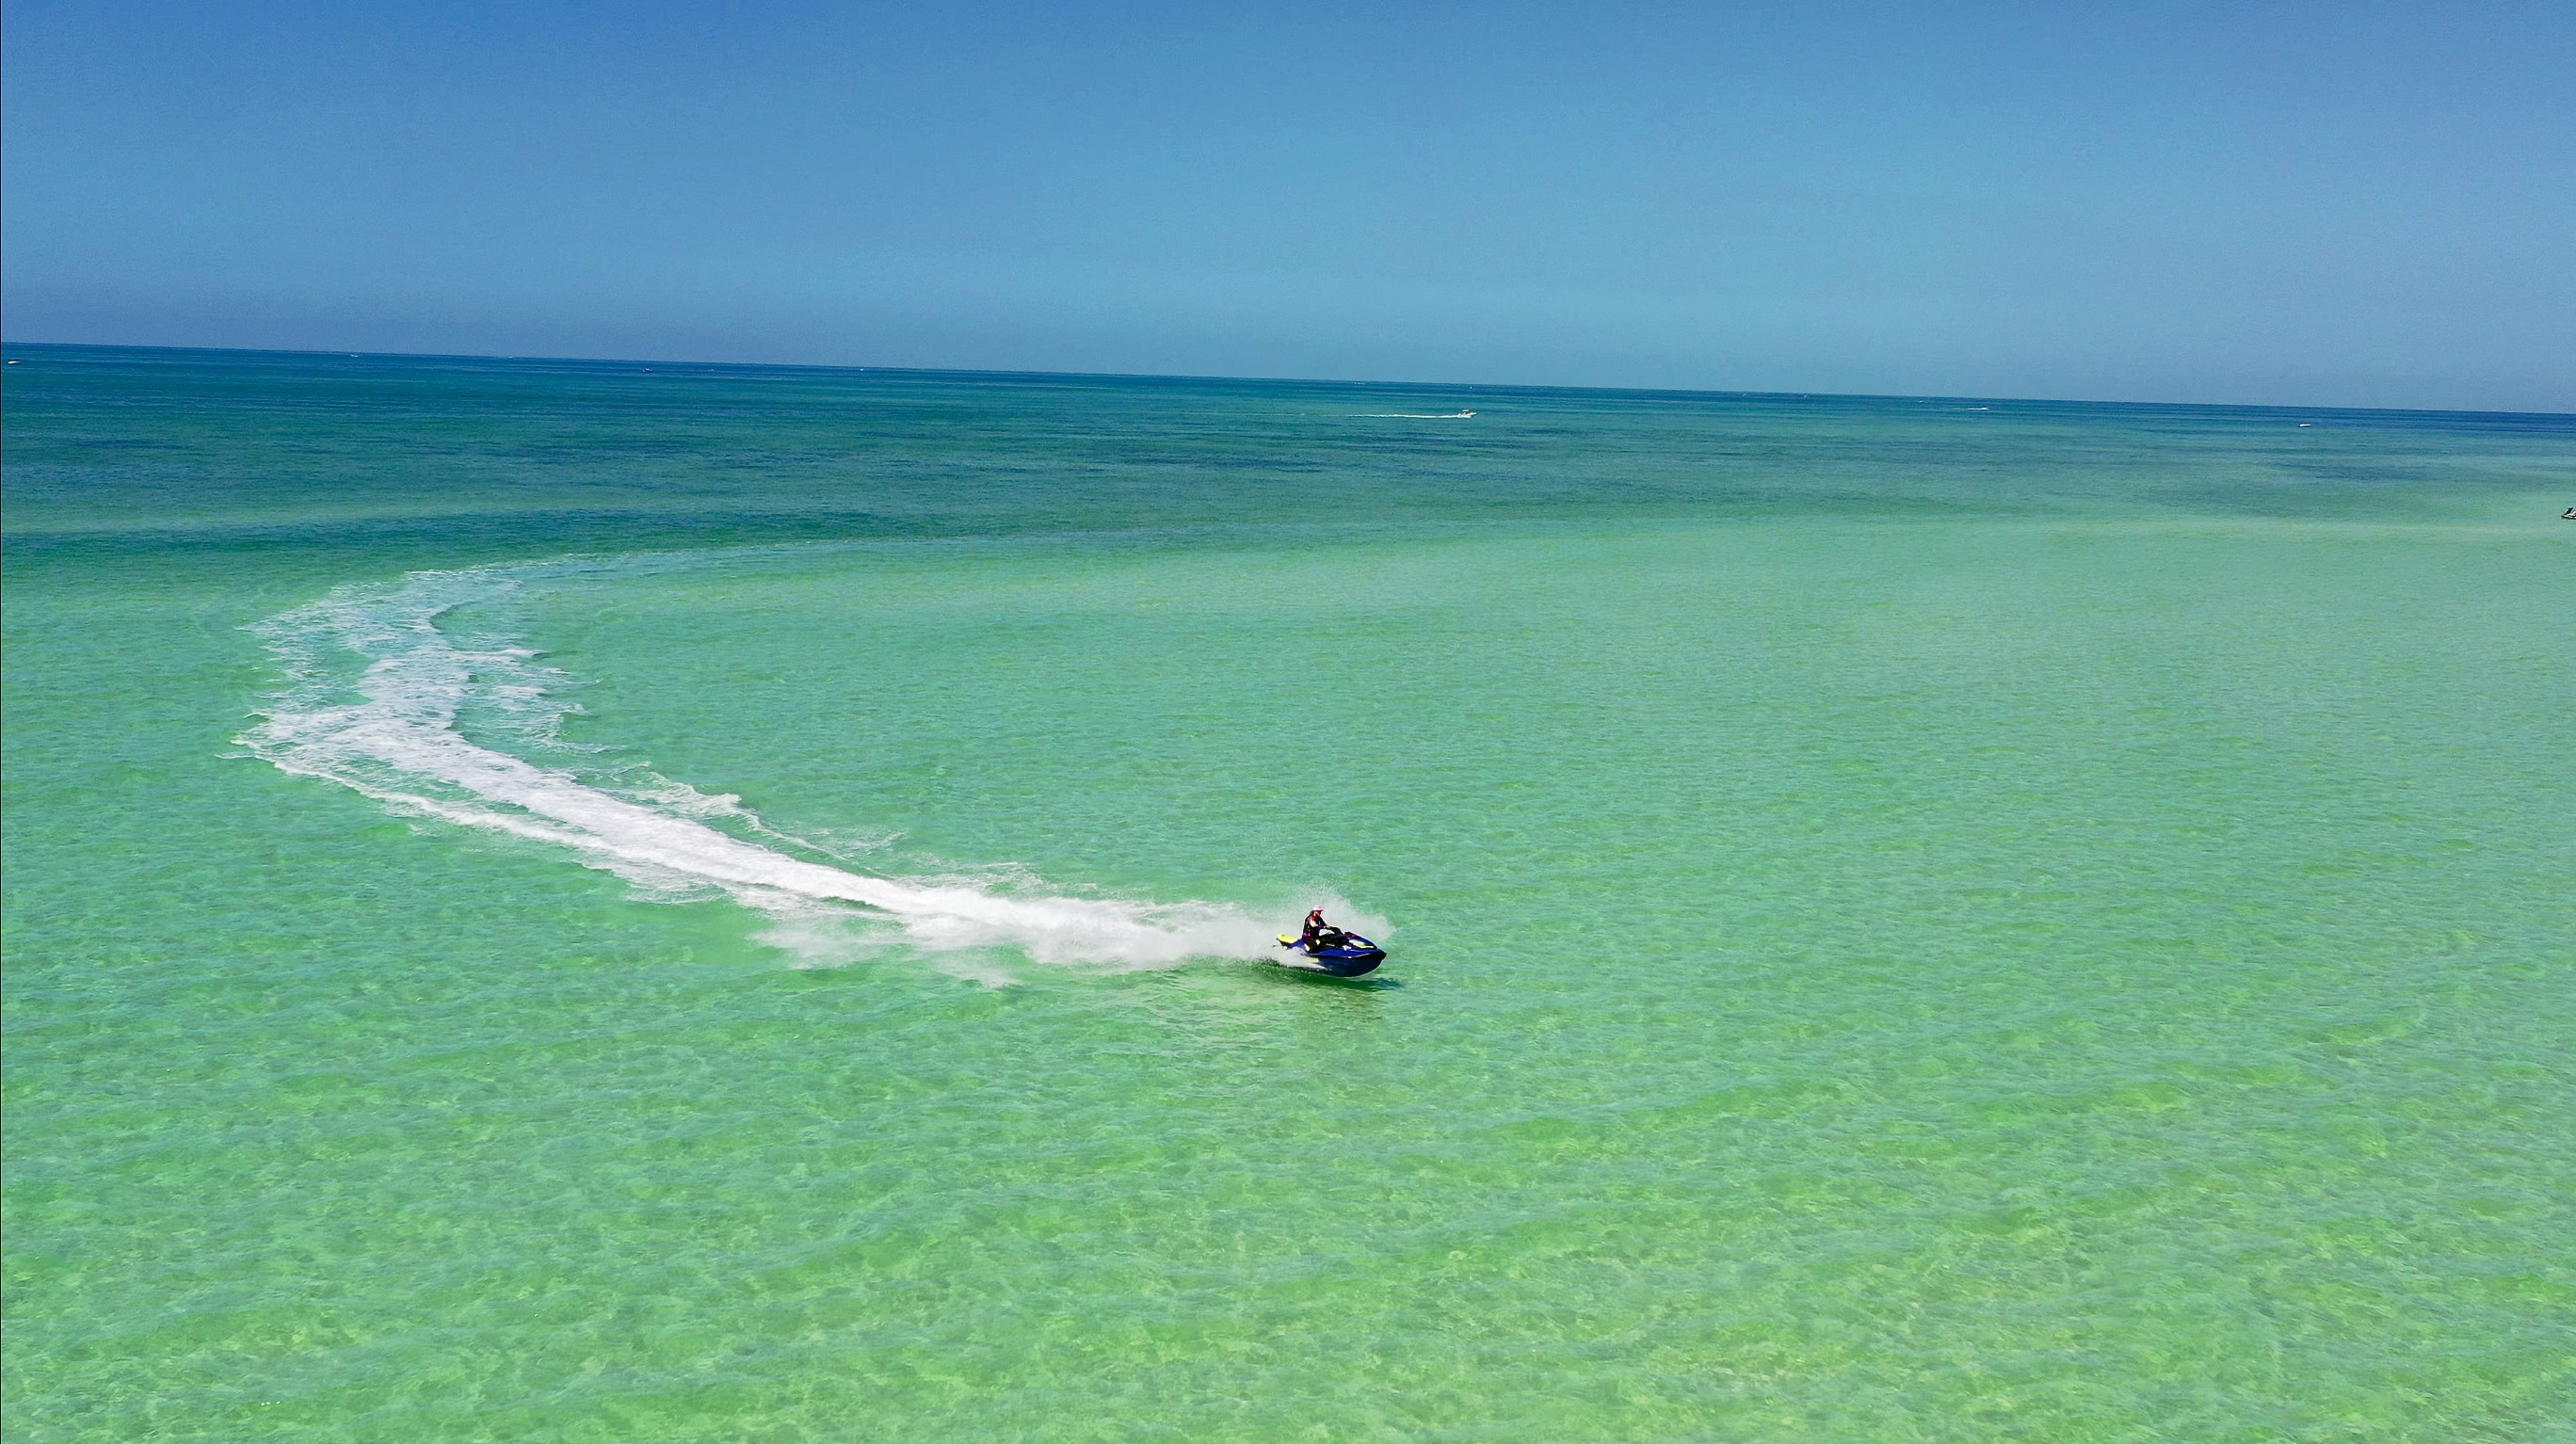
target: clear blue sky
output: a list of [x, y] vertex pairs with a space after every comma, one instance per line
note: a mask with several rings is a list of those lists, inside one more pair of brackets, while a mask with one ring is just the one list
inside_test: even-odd
[[120, 3], [11, 0], [0, 14], [0, 331], [13, 340], [1718, 388], [2576, 410], [2576, 4], [1472, 5]]

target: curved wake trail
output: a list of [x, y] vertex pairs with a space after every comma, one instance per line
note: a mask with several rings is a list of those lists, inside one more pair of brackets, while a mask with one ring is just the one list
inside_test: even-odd
[[552, 695], [569, 678], [517, 645], [461, 646], [437, 624], [463, 605], [505, 600], [530, 580], [568, 578], [601, 570], [574, 562], [529, 567], [415, 573], [388, 587], [347, 587], [254, 626], [288, 678], [239, 743], [286, 772], [342, 784], [404, 812], [560, 845], [652, 894], [703, 895], [711, 887], [783, 920], [815, 921], [817, 912], [895, 925], [902, 941], [931, 952], [1013, 948], [1038, 961], [1152, 967], [1205, 956], [1261, 957], [1271, 949], [1270, 929], [1239, 909], [1212, 903], [1153, 904], [1100, 898], [1006, 895], [975, 883], [941, 879], [898, 881], [810, 861], [721, 830], [706, 819], [730, 822], [794, 846], [798, 840], [770, 832], [735, 800], [625, 769], [614, 779], [535, 762], [479, 744], [458, 729], [461, 717], [537, 750], [576, 752], [556, 732], [570, 705]]

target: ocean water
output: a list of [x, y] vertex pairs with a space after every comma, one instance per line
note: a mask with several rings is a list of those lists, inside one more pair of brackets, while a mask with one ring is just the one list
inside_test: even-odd
[[[2576, 795], [2564, 777], [2576, 731], [2576, 418], [766, 369], [9, 347], [5, 384], [6, 1420], [12, 1440], [2565, 1440], [2576, 1404]], [[1381, 974], [1344, 984], [1271, 968], [1269, 936], [1320, 903], [1389, 945]]]

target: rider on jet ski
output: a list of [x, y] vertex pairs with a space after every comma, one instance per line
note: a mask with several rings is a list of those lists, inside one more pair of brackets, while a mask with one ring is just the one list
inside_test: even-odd
[[1300, 939], [1300, 946], [1310, 951], [1339, 946], [1343, 940], [1343, 931], [1325, 922], [1323, 911], [1320, 907], [1310, 911], [1304, 922]]

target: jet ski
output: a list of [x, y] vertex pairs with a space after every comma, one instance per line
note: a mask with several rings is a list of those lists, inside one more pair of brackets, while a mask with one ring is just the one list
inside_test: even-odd
[[1318, 972], [1337, 977], [1358, 977], [1374, 971], [1385, 959], [1386, 952], [1365, 937], [1338, 930], [1327, 930], [1311, 946], [1294, 934], [1278, 934], [1278, 942], [1294, 956], [1292, 960], [1283, 960], [1279, 965], [1296, 970]]

